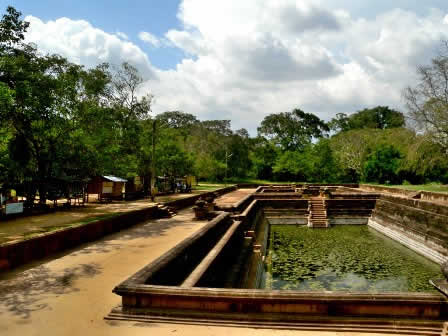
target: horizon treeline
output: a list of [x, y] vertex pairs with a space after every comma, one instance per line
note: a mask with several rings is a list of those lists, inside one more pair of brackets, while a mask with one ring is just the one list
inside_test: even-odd
[[[79, 180], [98, 175], [114, 175], [126, 178], [151, 175], [152, 141], [155, 140], [155, 162], [157, 175], [183, 176], [191, 173], [201, 180], [222, 181], [226, 174], [233, 179], [249, 178], [278, 181], [325, 182], [371, 182], [397, 184], [404, 183], [448, 182], [448, 163], [446, 137], [435, 127], [428, 126], [428, 117], [418, 120], [418, 110], [408, 116], [385, 105], [345, 114], [341, 113], [328, 122], [292, 106], [291, 111], [274, 113], [265, 117], [257, 129], [257, 137], [251, 137], [245, 129], [233, 131], [229, 120], [198, 120], [195, 115], [178, 111], [169, 111], [156, 115], [151, 114], [152, 94], [138, 94], [143, 80], [137, 69], [127, 62], [117, 67], [104, 63], [90, 69], [70, 62], [60, 55], [42, 55], [34, 45], [25, 43], [24, 37], [29, 24], [20, 19], [21, 13], [9, 6], [0, 23], [0, 183], [40, 182], [55, 179]], [[423, 98], [422, 113], [447, 114], [447, 105], [433, 97]], [[411, 87], [409, 93], [418, 94]]]

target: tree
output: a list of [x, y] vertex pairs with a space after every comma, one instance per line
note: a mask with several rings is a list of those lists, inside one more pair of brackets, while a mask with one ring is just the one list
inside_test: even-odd
[[[70, 147], [69, 143], [70, 135], [74, 130], [74, 111], [78, 94], [81, 68], [56, 55], [40, 56], [35, 49], [29, 46], [20, 51], [17, 44], [10, 42], [3, 45], [9, 45], [15, 48], [16, 52], [3, 48], [0, 57], [0, 81], [4, 98], [5, 86], [9, 91], [10, 102], [3, 102], [0, 112], [0, 121], [10, 126], [12, 130], [12, 136], [9, 144], [10, 158], [21, 164], [15, 174], [19, 178], [26, 177], [42, 181], [60, 173], [66, 165], [70, 163], [67, 159]], [[40, 192], [42, 202], [45, 202], [45, 191], [43, 188]]]
[[391, 145], [381, 144], [368, 157], [364, 166], [364, 172], [365, 180], [369, 182], [378, 182], [382, 184], [387, 183], [400, 183], [398, 173], [401, 164], [401, 160], [403, 156], [400, 151]]
[[0, 53], [12, 53], [21, 50], [25, 46], [24, 42], [24, 36], [29, 26], [29, 22], [24, 21], [20, 20], [21, 13], [11, 6], [8, 6], [6, 10], [7, 14], [3, 15], [2, 19], [0, 23]]
[[330, 145], [337, 159], [346, 172], [346, 174], [352, 176], [352, 180], [356, 182], [362, 174], [364, 161], [368, 151], [370, 132], [366, 130], [351, 130], [351, 131], [340, 133], [332, 137]]
[[216, 134], [223, 136], [230, 136], [232, 133], [230, 120], [207, 120], [201, 122], [201, 126], [205, 129]]
[[[138, 174], [138, 159], [137, 154], [140, 148], [142, 122], [149, 117], [152, 95], [141, 97], [136, 94], [142, 81], [136, 69], [126, 63], [114, 73], [110, 73], [108, 64], [102, 64], [93, 69], [86, 70], [81, 66], [70, 63], [64, 58], [58, 55], [42, 55], [31, 45], [27, 45], [23, 40], [28, 24], [20, 21], [20, 13], [9, 7], [0, 24], [0, 125], [7, 130], [7, 140], [8, 156], [1, 154], [0, 160], [9, 164], [8, 178], [10, 182], [27, 180], [40, 183], [41, 188], [39, 192], [41, 201], [45, 203], [46, 185], [52, 178], [83, 178], [90, 175], [106, 173], [128, 176]], [[0, 146], [3, 151], [5, 141]]]
[[433, 58], [430, 65], [422, 65], [417, 68], [417, 73], [419, 77], [418, 84], [414, 87], [410, 87], [405, 88], [403, 95], [408, 111], [408, 116], [414, 121], [416, 126], [425, 131], [434, 141], [442, 146], [448, 152], [448, 54], [448, 41], [445, 41], [439, 55]]
[[189, 130], [192, 126], [196, 125], [200, 122], [194, 115], [182, 112], [183, 111], [168, 111], [160, 114], [155, 117], [161, 124], [163, 126], [176, 129], [180, 129]]
[[123, 115], [125, 117], [125, 121], [132, 120], [149, 118], [151, 110], [151, 106], [153, 98], [153, 95], [149, 93], [140, 97], [138, 94], [144, 79], [140, 75], [137, 69], [128, 62], [123, 62], [119, 68], [115, 68], [115, 70], [111, 75], [111, 84], [110, 91], [112, 103], [117, 107], [120, 107], [126, 109], [127, 113]]
[[183, 176], [192, 173], [193, 162], [186, 152], [182, 151], [180, 147], [173, 141], [162, 141], [158, 146], [156, 150], [156, 155], [157, 159], [156, 162], [159, 173], [163, 175], [172, 176]]
[[273, 144], [263, 137], [259, 136], [251, 140], [250, 148], [251, 148], [250, 156], [252, 164], [253, 174], [256, 178], [260, 179], [264, 179], [268, 180], [273, 178], [273, 169], [277, 156], [277, 148]]
[[246, 177], [251, 168], [252, 163], [249, 158], [250, 152], [250, 146], [248, 134], [247, 130], [241, 129], [233, 133], [230, 137], [228, 144], [228, 153], [232, 154], [228, 160], [228, 175], [232, 177]]
[[283, 151], [279, 154], [274, 166], [273, 171], [278, 179], [282, 180], [293, 181], [307, 181], [307, 177], [311, 167], [311, 162], [307, 160], [308, 156], [304, 154], [305, 152], [294, 151], [290, 151], [286, 150], [288, 151]]
[[409, 146], [403, 167], [406, 180], [414, 184], [419, 184], [434, 181], [444, 183], [448, 183], [448, 158], [443, 147], [439, 144], [431, 141], [431, 139], [424, 135], [418, 135], [413, 142]]
[[340, 165], [339, 165], [331, 148], [329, 139], [322, 138], [317, 143], [313, 145], [310, 152], [308, 156], [308, 161], [312, 163], [308, 175], [308, 180], [312, 182], [325, 183], [331, 183], [340, 182], [341, 179], [343, 179], [343, 172]]
[[404, 116], [401, 112], [391, 109], [386, 106], [379, 106], [369, 109], [365, 109], [348, 116], [343, 113], [339, 113], [328, 123], [331, 129], [338, 132], [343, 132], [351, 130], [368, 128], [379, 129], [386, 129], [403, 127], [405, 124]]
[[276, 145], [280, 147], [284, 150], [301, 150], [312, 141], [313, 138], [318, 138], [324, 136], [329, 130], [327, 124], [315, 115], [310, 113], [306, 113], [299, 109], [295, 109], [291, 112], [283, 112], [266, 116], [263, 120], [258, 130], [259, 135], [267, 137], [270, 140]]
[[335, 118], [332, 118], [328, 124], [329, 128], [334, 131], [337, 132], [343, 132], [348, 131], [351, 129], [349, 123], [349, 117], [344, 113], [337, 113]]

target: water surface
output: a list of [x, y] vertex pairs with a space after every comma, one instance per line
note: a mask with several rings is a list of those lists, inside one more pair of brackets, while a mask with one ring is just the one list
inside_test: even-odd
[[328, 229], [311, 229], [305, 226], [285, 225], [274, 225], [270, 226], [269, 247], [266, 258], [266, 270], [263, 285], [266, 289], [333, 291], [379, 292], [430, 292], [437, 291], [429, 283], [430, 279], [442, 278], [440, 267], [436, 264], [369, 227], [364, 225], [355, 226], [349, 225], [336, 226]]

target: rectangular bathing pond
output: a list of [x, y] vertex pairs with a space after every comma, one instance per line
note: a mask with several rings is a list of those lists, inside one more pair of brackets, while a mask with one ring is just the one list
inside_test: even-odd
[[222, 212], [193, 235], [180, 243], [117, 286], [113, 291], [122, 297], [122, 305], [111, 311], [107, 319], [143, 321], [172, 321], [195, 323], [265, 326], [275, 326], [313, 330], [340, 330], [365, 331], [375, 330], [412, 332], [419, 335], [438, 335], [448, 317], [448, 300], [431, 285], [428, 281], [443, 278], [439, 265], [423, 257], [368, 226], [365, 200], [350, 200], [346, 202], [356, 210], [349, 212], [340, 201], [335, 206], [339, 216], [352, 216], [346, 222], [358, 225], [337, 225], [323, 229], [310, 228], [305, 224], [309, 214], [308, 200], [291, 198], [285, 200], [253, 200], [240, 217]]

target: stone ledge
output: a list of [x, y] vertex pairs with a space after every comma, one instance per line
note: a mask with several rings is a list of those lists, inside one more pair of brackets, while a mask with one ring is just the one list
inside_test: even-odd
[[406, 235], [390, 227], [387, 227], [378, 223], [373, 219], [369, 219], [368, 226], [373, 228], [385, 235], [389, 237], [420, 254], [433, 261], [440, 264], [448, 260], [448, 256], [440, 253], [437, 251], [418, 241], [413, 239]]

